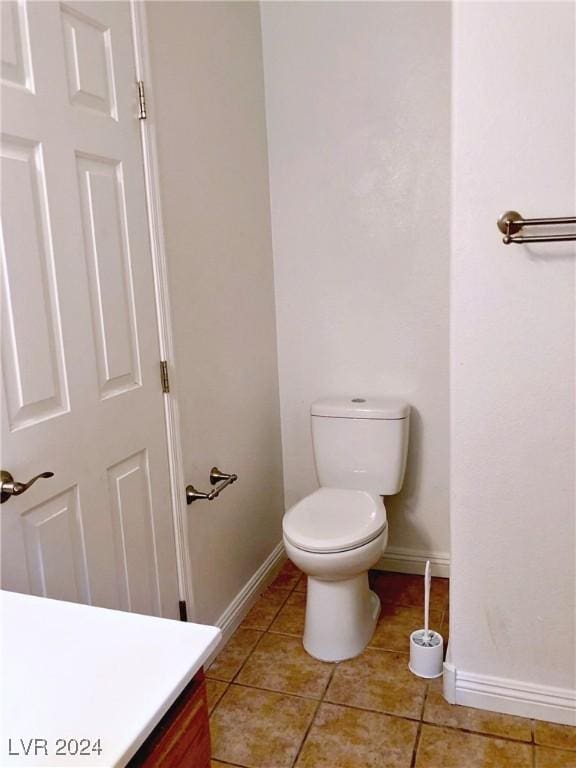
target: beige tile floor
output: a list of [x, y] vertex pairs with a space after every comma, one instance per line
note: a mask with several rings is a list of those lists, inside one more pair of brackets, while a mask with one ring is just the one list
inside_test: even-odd
[[[421, 626], [422, 577], [380, 572], [371, 573], [371, 581], [382, 602], [382, 613], [370, 647], [356, 659], [336, 664], [319, 662], [306, 654], [301, 643], [304, 621], [306, 578], [288, 561], [271, 586], [263, 593], [238, 630], [207, 671], [213, 753], [212, 768], [500, 768], [576, 768], [576, 729], [532, 720], [446, 704], [441, 694], [441, 681], [427, 682], [414, 677], [407, 669], [406, 643], [409, 632]], [[448, 582], [434, 578], [431, 597], [432, 627], [448, 635]]]

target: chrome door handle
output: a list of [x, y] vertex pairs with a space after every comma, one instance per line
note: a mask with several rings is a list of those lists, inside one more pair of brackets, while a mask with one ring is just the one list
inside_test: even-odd
[[1, 469], [0, 474], [0, 505], [9, 500], [12, 496], [16, 496], [20, 495], [30, 488], [38, 479], [45, 478], [50, 478], [54, 476], [54, 472], [44, 472], [37, 475], [25, 483], [15, 481], [10, 472]]

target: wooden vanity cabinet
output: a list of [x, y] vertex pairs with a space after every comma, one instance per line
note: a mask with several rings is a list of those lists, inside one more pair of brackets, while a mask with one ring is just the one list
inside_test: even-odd
[[201, 669], [184, 690], [128, 764], [128, 768], [210, 768], [211, 750], [206, 685], [203, 671]]

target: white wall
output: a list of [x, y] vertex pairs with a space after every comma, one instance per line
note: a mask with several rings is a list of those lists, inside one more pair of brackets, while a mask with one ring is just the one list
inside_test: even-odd
[[[456, 701], [567, 722], [575, 717], [576, 670], [575, 469], [575, 248], [571, 245], [503, 246], [496, 228], [497, 215], [512, 208], [528, 217], [574, 215], [576, 208], [574, 163], [576, 158], [574, 4], [573, 3], [464, 3], [456, 5], [454, 21], [453, 146], [451, 356], [451, 510], [452, 556], [450, 655], [456, 671]], [[508, 678], [495, 698], [497, 678]]]
[[157, 128], [162, 198], [176, 346], [176, 372], [182, 419], [184, 462], [187, 481], [206, 491], [211, 465], [239, 474], [239, 480], [213, 502], [197, 501], [189, 508], [190, 550], [197, 620], [215, 622], [280, 541], [283, 500], [275, 319], [263, 76], [258, 3], [161, 2], [147, 5], [153, 77], [155, 111], [150, 115]]
[[286, 503], [288, 507], [316, 488], [308, 415], [310, 403], [319, 396], [346, 393], [403, 395], [414, 407], [408, 471], [402, 494], [386, 501], [391, 527], [391, 546], [444, 554], [449, 549], [448, 514], [448, 366], [450, 75], [450, 8], [448, 3], [263, 3], [262, 12], [270, 170]]

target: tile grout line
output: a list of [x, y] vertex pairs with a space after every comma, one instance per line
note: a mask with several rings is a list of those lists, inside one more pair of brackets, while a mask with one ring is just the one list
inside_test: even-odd
[[[205, 673], [206, 678], [212, 680], [225, 683], [229, 686], [233, 684], [248, 660], [261, 642], [266, 632], [266, 631], [251, 629], [248, 631], [256, 631], [260, 632], [260, 636], [245, 658], [241, 663], [239, 668], [229, 680], [225, 680], [221, 678], [214, 677], [209, 675], [209, 669]], [[226, 646], [221, 650], [225, 650]], [[236, 631], [241, 628], [240, 626]], [[212, 710], [215, 711], [216, 707]]]
[[364, 707], [354, 706], [345, 703], [332, 701], [328, 699], [323, 699], [324, 702], [329, 704], [358, 712], [367, 712], [387, 717], [400, 719], [407, 722], [416, 723], [420, 722], [418, 718], [382, 710], [372, 709]]
[[[225, 690], [218, 700], [209, 716], [210, 718], [216, 712], [230, 686], [234, 684], [238, 685], [236, 681], [246, 664], [263, 640], [264, 636], [268, 633], [271, 626], [282, 609], [286, 604], [291, 594], [293, 594], [300, 579], [297, 579], [293, 588], [289, 590], [283, 590], [289, 593], [286, 598], [282, 603], [269, 625], [268, 629], [263, 630], [254, 628], [242, 627], [241, 623], [235, 631], [242, 628], [261, 632], [261, 635], [255, 644], [244, 659], [233, 677], [229, 680], [221, 680], [217, 678], [210, 678], [206, 675], [207, 679], [212, 679], [226, 684], [227, 686]], [[259, 594], [257, 599], [262, 599], [263, 592], [274, 584], [270, 584]], [[268, 690], [266, 689], [260, 689], [255, 686], [243, 686], [260, 690]], [[299, 697], [305, 699], [307, 697]]]
[[430, 683], [427, 683], [424, 693], [420, 715], [420, 718], [418, 723], [411, 761], [410, 768], [414, 768], [416, 763], [418, 747], [419, 747], [421, 735], [422, 730], [424, 721], [424, 713], [430, 687]]
[[[275, 587], [275, 589], [279, 589], [288, 593], [286, 597], [280, 605], [277, 613], [271, 621], [269, 626], [273, 623], [277, 615], [284, 606], [297, 585], [298, 581], [296, 583], [293, 587], [284, 588], [286, 587]], [[241, 629], [249, 629], [266, 633], [269, 630], [258, 627], [251, 627], [244, 625], [244, 619], [236, 628], [232, 636], [232, 637]], [[254, 603], [254, 606], [261, 598], [262, 600], [265, 591], [269, 588], [274, 586], [274, 580], [260, 591]], [[216, 657], [225, 649], [230, 641], [219, 651]]]
[[210, 719], [216, 710], [222, 700], [228, 689], [230, 685], [230, 683], [223, 681], [216, 680], [212, 678], [205, 678], [206, 686], [206, 690], [208, 687], [208, 682], [219, 682], [225, 685], [224, 691], [220, 694], [217, 700], [212, 709], [208, 708], [209, 709], [208, 714], [208, 719]]
[[[289, 587], [287, 591], [294, 592], [301, 578], [302, 572], [298, 572], [301, 573], [295, 581], [294, 586]], [[268, 586], [274, 586], [276, 580], [280, 575], [283, 569], [289, 561], [289, 559], [287, 559], [278, 573], [274, 581]], [[275, 588], [285, 589], [285, 587], [278, 586]]]
[[[418, 718], [386, 711], [350, 705], [345, 703], [332, 701], [323, 697], [317, 698], [300, 694], [275, 689], [260, 687], [240, 682], [234, 682], [234, 686], [255, 690], [273, 693], [306, 701], [317, 701], [357, 712], [367, 712], [391, 718], [400, 719], [407, 722], [416, 723], [420, 722]], [[441, 727], [446, 727], [452, 730], [462, 730], [448, 726], [438, 726]], [[476, 733], [479, 735], [487, 735], [476, 732], [470, 731], [470, 733]], [[332, 674], [328, 682], [327, 689], [331, 681]]]
[[[269, 692], [305, 701], [314, 701], [319, 704], [324, 703], [358, 712], [366, 712], [421, 725], [425, 725], [435, 728], [504, 741], [517, 744], [532, 746], [531, 742], [499, 734], [490, 733], [429, 721], [422, 719], [423, 715], [417, 718], [392, 712], [355, 706], [340, 702], [333, 702], [324, 698], [336, 669], [331, 674], [323, 697], [319, 699], [304, 696], [300, 694], [255, 686], [237, 682], [227, 684], [252, 690]], [[549, 749], [564, 751], [573, 751], [562, 747], [546, 745]], [[218, 707], [224, 696], [223, 694], [213, 711]], [[427, 699], [427, 692], [425, 696], [423, 710]]]
[[317, 714], [322, 703], [322, 700], [318, 700], [309, 724], [304, 733], [302, 739], [295, 756], [289, 768], [294, 768], [299, 758], [307, 738], [316, 719]]
[[[547, 744], [538, 744], [536, 743], [533, 745], [535, 750], [537, 747], [553, 751], [567, 752], [567, 753], [576, 755], [576, 750], [571, 747], [562, 746]], [[566, 726], [569, 727], [576, 727], [574, 726]]]
[[[328, 702], [327, 697], [328, 691], [338, 666], [334, 664], [321, 695], [318, 699], [300, 694], [239, 683], [238, 678], [245, 666], [264, 640], [265, 635], [291, 637], [302, 642], [302, 633], [294, 634], [272, 630], [271, 627], [292, 595], [300, 594], [306, 597], [306, 593], [296, 590], [301, 576], [289, 590], [282, 586], [275, 588], [288, 594], [269, 624], [267, 629], [246, 627], [258, 631], [260, 636], [245, 658], [231, 680], [219, 681], [226, 685], [225, 690], [215, 706], [212, 715], [216, 712], [230, 686], [234, 685], [248, 689], [266, 691], [306, 701], [316, 701], [310, 721], [304, 732], [294, 758], [290, 764], [290, 768], [294, 768], [300, 759], [307, 741], [317, 719], [321, 705]], [[534, 719], [530, 719], [530, 741], [495, 733], [488, 733], [426, 720], [425, 711], [431, 688], [430, 684], [426, 684], [419, 719], [393, 713], [339, 703], [339, 706], [359, 712], [366, 711], [418, 724], [411, 757], [410, 768], [415, 768], [422, 739], [423, 725], [428, 725], [435, 729], [445, 729], [452, 732], [482, 736], [486, 738], [518, 744], [531, 745], [531, 760], [529, 764], [534, 768], [536, 764], [536, 747], [535, 734], [536, 724]], [[397, 654], [408, 656], [407, 652], [387, 648], [369, 647], [370, 650]], [[450, 607], [445, 607], [441, 614], [442, 625]], [[405, 607], [412, 607], [399, 602], [384, 601], [389, 604]], [[566, 748], [553, 745], [551, 750], [561, 750]], [[224, 764], [232, 766], [237, 764], [224, 762]]]
[[321, 697], [318, 701], [309, 725], [304, 734], [301, 743], [291, 767], [292, 768], [296, 765], [308, 736], [316, 719], [320, 707], [324, 702], [324, 698], [335, 673], [337, 668], [337, 663], [334, 663], [334, 666], [329, 677], [323, 693]]
[[[272, 601], [267, 600], [263, 595], [260, 595], [256, 603], [261, 600], [266, 600], [272, 604], [277, 609], [275, 613], [269, 623], [267, 627], [246, 624], [246, 619], [240, 624], [238, 628], [242, 628], [255, 630], [267, 633], [273, 622], [274, 622], [286, 603], [287, 598], [278, 606], [274, 605]], [[289, 595], [292, 593], [288, 593], [288, 597]]]
[[251, 649], [247, 655], [241, 663], [237, 671], [234, 675], [229, 684], [232, 685], [237, 679], [239, 675], [242, 671], [248, 661], [259, 646], [267, 633], [266, 631], [263, 631], [257, 641]]
[[[305, 696], [300, 694], [255, 686], [237, 682], [238, 677], [247, 662], [262, 642], [265, 634], [278, 635], [301, 639], [302, 635], [291, 634], [287, 632], [279, 632], [271, 628], [278, 614], [273, 618], [267, 630], [258, 629], [262, 634], [257, 642], [243, 662], [232, 680], [224, 681], [228, 686], [233, 684], [256, 690], [263, 690], [290, 696], [309, 701], [325, 701], [325, 697], [335, 670], [331, 674], [321, 699]], [[470, 729], [430, 722], [432, 726], [493, 738], [498, 738], [516, 743], [531, 743], [524, 740], [512, 738], [504, 735], [486, 733]], [[343, 703], [339, 703], [340, 706], [359, 711], [366, 711], [398, 718], [411, 722], [415, 722], [416, 718], [396, 713], [361, 707], [356, 707]], [[386, 648], [368, 646], [366, 650], [371, 650], [383, 653], [393, 653], [408, 656], [407, 652]], [[306, 594], [302, 592], [295, 592], [299, 581], [289, 590], [280, 587], [276, 587], [292, 594]], [[423, 722], [424, 707], [428, 691], [427, 687], [422, 711], [419, 722]], [[287, 604], [288, 596], [277, 613]], [[223, 694], [213, 712], [220, 703], [224, 695]], [[396, 605], [403, 605], [398, 603], [388, 603]], [[406, 605], [402, 607], [412, 607]]]
[[271, 634], [280, 635], [291, 637], [295, 637], [300, 639], [302, 638], [302, 634], [297, 634], [286, 632], [282, 632], [278, 630], [273, 629], [269, 628], [271, 629], [265, 631]]
[[305, 695], [277, 689], [261, 687], [243, 682], [239, 682], [235, 681], [233, 684], [237, 687], [241, 687], [250, 690], [263, 691], [261, 692], [272, 693], [305, 701], [316, 701], [314, 702], [322, 701], [322, 699], [314, 696], [305, 696]]
[[434, 728], [445, 729], [451, 731], [455, 731], [466, 734], [479, 736], [481, 737], [503, 741], [519, 745], [532, 746], [532, 742], [504, 735], [473, 730], [466, 728], [456, 726], [446, 725], [441, 723], [437, 723], [424, 720], [423, 724]]
[[[247, 629], [251, 631], [256, 631], [261, 632], [261, 636], [247, 655], [234, 675], [230, 680], [223, 680], [219, 678], [209, 676], [209, 669], [205, 671], [206, 678], [211, 679], [221, 682], [227, 683], [229, 686], [233, 684], [248, 660], [256, 649], [282, 609], [286, 604], [290, 596], [294, 591], [300, 579], [297, 579], [293, 587], [289, 589], [281, 587], [277, 587], [277, 589], [282, 589], [288, 593], [287, 598], [283, 601], [275, 615], [272, 619], [267, 629], [243, 626], [243, 622], [237, 627], [232, 636], [237, 633], [239, 629]], [[272, 586], [274, 582], [272, 582], [259, 593], [257, 600], [261, 599], [265, 590]], [[223, 693], [211, 714], [213, 714], [224, 695]], [[230, 641], [221, 649], [216, 658], [224, 651]]]
[[[276, 606], [275, 600], [265, 596], [265, 594], [269, 589], [273, 589], [281, 592], [285, 592], [286, 596], [282, 600], [282, 601], [278, 606], [280, 610], [285, 604], [288, 599], [292, 593], [292, 590], [280, 587], [274, 587], [272, 584], [265, 588], [259, 593], [250, 610], [261, 600], [264, 600]], [[243, 622], [239, 625], [242, 626]]]
[[[209, 714], [209, 721], [213, 717], [223, 700], [230, 687], [234, 684], [238, 685], [235, 681], [249, 659], [262, 641], [268, 630], [251, 630], [254, 631], [261, 631], [261, 635], [242, 663], [232, 679], [228, 681], [220, 680], [216, 678], [209, 678], [226, 684], [226, 688]], [[282, 603], [278, 611], [270, 623], [269, 628], [279, 613], [280, 612], [295, 589], [298, 583], [299, 578], [291, 590], [284, 590], [289, 593], [286, 598]], [[259, 594], [257, 599], [261, 598], [265, 590], [273, 584], [270, 584]], [[236, 632], [243, 626], [240, 624], [235, 631]], [[221, 652], [225, 649], [221, 649]], [[247, 629], [248, 627], [243, 627]]]

